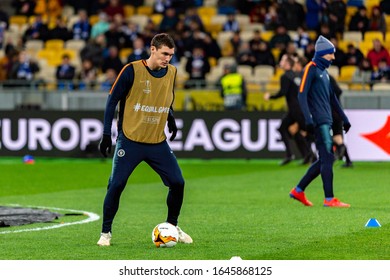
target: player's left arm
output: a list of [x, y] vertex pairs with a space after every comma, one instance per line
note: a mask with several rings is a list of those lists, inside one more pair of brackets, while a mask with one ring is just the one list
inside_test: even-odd
[[175, 91], [174, 93], [175, 84], [177, 73], [177, 69], [175, 69], [175, 71], [173, 83], [173, 88], [172, 95], [173, 93], [172, 103], [171, 103], [167, 119], [168, 129], [169, 133], [171, 133], [169, 140], [172, 141], [175, 139], [177, 132], [178, 129], [177, 128], [175, 120], [173, 113], [173, 105], [175, 97]]
[[351, 125], [348, 118], [344, 112], [344, 111], [333, 89], [331, 87], [330, 94], [331, 106], [342, 119], [343, 121], [343, 126], [346, 133], [347, 133], [351, 126]]

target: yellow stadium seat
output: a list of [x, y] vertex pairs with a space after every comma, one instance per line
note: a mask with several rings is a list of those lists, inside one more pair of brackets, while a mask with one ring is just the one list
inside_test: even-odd
[[131, 48], [122, 48], [119, 52], [119, 56], [122, 62], [123, 63], [127, 63], [128, 56], [133, 52], [133, 49]]
[[71, 49], [79, 52], [80, 51], [85, 47], [86, 43], [84, 40], [80, 39], [70, 39], [65, 42], [65, 48], [67, 49]]
[[344, 41], [357, 42], [361, 42], [363, 40], [363, 36], [362, 32], [358, 31], [345, 31], [343, 35], [343, 39]]
[[28, 23], [28, 18], [27, 16], [19, 15], [13, 15], [11, 16], [10, 16], [9, 20], [9, 24], [12, 24], [23, 25], [27, 23]]
[[364, 54], [362, 55], [367, 56], [367, 53], [373, 48], [373, 44], [372, 41], [363, 41], [359, 43], [359, 50]]
[[99, 20], [99, 15], [93, 15], [89, 16], [89, 21], [91, 25], [92, 25], [96, 24]]
[[155, 25], [158, 26], [159, 26], [163, 18], [163, 15], [161, 14], [152, 14], [150, 17], [150, 18]]
[[136, 14], [141, 14], [149, 16], [153, 14], [154, 11], [152, 6], [140, 6], [136, 8]]
[[266, 41], [269, 42], [274, 34], [274, 32], [272, 31], [262, 31], [260, 34], [261, 38]]
[[134, 6], [130, 5], [124, 5], [124, 9], [125, 17], [127, 18], [133, 16], [135, 14], [135, 10]]
[[352, 78], [354, 74], [358, 68], [357, 66], [353, 65], [345, 65], [347, 66], [342, 66], [340, 69], [340, 73], [338, 79], [339, 82], [352, 82]]
[[59, 39], [51, 39], [46, 41], [45, 46], [46, 49], [57, 50], [62, 50], [64, 48], [65, 42], [63, 40]]
[[198, 7], [197, 12], [198, 10], [198, 15], [207, 16], [211, 18], [213, 16], [217, 14], [217, 9], [216, 7], [208, 6], [200, 6], [202, 7]]
[[364, 41], [368, 42], [372, 42], [372, 40], [377, 39], [379, 39], [382, 43], [384, 40], [384, 34], [380, 31], [368, 31], [364, 33]]

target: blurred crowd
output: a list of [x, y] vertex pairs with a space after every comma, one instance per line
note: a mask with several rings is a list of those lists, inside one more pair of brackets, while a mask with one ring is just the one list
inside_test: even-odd
[[[353, 81], [370, 82], [377, 81], [386, 82], [390, 80], [390, 67], [389, 42], [386, 18], [390, 13], [390, 1], [374, 1], [318, 0], [280, 0], [276, 1], [264, 0], [229, 0], [207, 1], [159, 0], [154, 1], [130, 0], [12, 0], [13, 14], [9, 14], [0, 7], [0, 82], [11, 80], [31, 81], [42, 70], [40, 59], [26, 49], [27, 42], [38, 39], [44, 43], [50, 40], [61, 40], [65, 43], [74, 40], [86, 42], [74, 57], [68, 54], [61, 54], [54, 73], [58, 88], [82, 88], [99, 86], [103, 90], [109, 89], [123, 66], [131, 61], [148, 58], [151, 38], [158, 32], [169, 32], [175, 40], [177, 48], [171, 63], [186, 72], [185, 88], [206, 86], [206, 76], [222, 57], [232, 57], [237, 65], [248, 65], [254, 68], [258, 65], [269, 65], [276, 68], [283, 54], [293, 54], [311, 60], [314, 54], [314, 43], [319, 34], [331, 40], [337, 48], [336, 59], [333, 64], [341, 69], [344, 66], [356, 66]], [[207, 16], [199, 13], [200, 8], [215, 1], [216, 15], [226, 15], [226, 20], [215, 30], [210, 28], [210, 21], [205, 22]], [[353, 31], [361, 34], [363, 41], [367, 33], [374, 31], [383, 36], [370, 40], [371, 45], [368, 50], [362, 50], [357, 42], [344, 39], [346, 33]], [[18, 15], [26, 16], [28, 20], [18, 39], [5, 36], [10, 32], [11, 18]], [[151, 12], [147, 21], [142, 23], [129, 14], [128, 9], [132, 8], [132, 12], [149, 5]], [[260, 27], [251, 29], [238, 20], [239, 15], [249, 15], [249, 25]], [[232, 34], [222, 44], [218, 37], [223, 33]], [[251, 32], [250, 40], [243, 38], [243, 32]], [[69, 15], [64, 13], [65, 7], [70, 7], [73, 14]], [[349, 7], [353, 7], [353, 13], [348, 13]]]

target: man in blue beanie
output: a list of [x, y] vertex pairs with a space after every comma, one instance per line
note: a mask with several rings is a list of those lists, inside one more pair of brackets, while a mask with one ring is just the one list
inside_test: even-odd
[[299, 182], [296, 187], [291, 190], [290, 196], [308, 207], [313, 205], [306, 197], [304, 192], [307, 186], [317, 177], [321, 175], [325, 197], [323, 205], [327, 207], [350, 207], [350, 205], [342, 202], [334, 197], [333, 188], [333, 166], [334, 158], [331, 132], [332, 122], [332, 108], [339, 114], [343, 121], [343, 127], [346, 133], [350, 130], [351, 125], [332, 89], [329, 76], [327, 69], [335, 58], [335, 46], [327, 39], [320, 35], [315, 44], [315, 54], [313, 59], [305, 67], [298, 94], [298, 100], [305, 118], [306, 130], [310, 133], [314, 133], [316, 146], [319, 154], [318, 160], [313, 163]]

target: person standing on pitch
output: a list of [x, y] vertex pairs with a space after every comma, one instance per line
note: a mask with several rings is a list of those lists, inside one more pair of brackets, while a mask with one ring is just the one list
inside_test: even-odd
[[300, 108], [297, 95], [299, 86], [300, 79], [296, 79], [298, 75], [293, 70], [295, 62], [293, 57], [286, 54], [284, 54], [281, 59], [279, 65], [281, 69], [285, 71], [280, 79], [280, 88], [279, 92], [273, 95], [267, 92], [263, 95], [265, 100], [276, 99], [283, 97], [285, 97], [288, 109], [282, 120], [281, 124], [278, 130], [280, 133], [281, 137], [286, 149], [286, 157], [279, 165], [285, 165], [291, 162], [295, 158], [290, 142], [290, 138], [294, 139], [300, 152], [302, 155], [304, 164], [309, 163], [313, 155], [313, 154], [306, 140], [299, 130], [304, 128], [304, 118]]
[[103, 219], [101, 236], [97, 244], [101, 246], [111, 246], [112, 224], [119, 207], [119, 200], [129, 177], [138, 164], [144, 161], [159, 174], [163, 182], [169, 189], [166, 201], [168, 209], [167, 221], [177, 227], [179, 234], [179, 243], [192, 243], [192, 238], [178, 227], [178, 219], [182, 205], [184, 192], [184, 179], [176, 158], [168, 145], [164, 131], [166, 123], [171, 134], [170, 141], [174, 140], [177, 130], [172, 108], [174, 97], [174, 82], [176, 77], [177, 69], [169, 63], [174, 54], [175, 44], [173, 40], [168, 34], [161, 33], [154, 36], [151, 42], [149, 59], [131, 62], [123, 67], [111, 89], [106, 105], [104, 116], [104, 129], [99, 148], [105, 158], [111, 151], [112, 142], [111, 137], [111, 127], [117, 105], [119, 114], [118, 119], [118, 135], [115, 152], [113, 159], [113, 166], [103, 206]]
[[306, 65], [304, 71], [298, 94], [298, 99], [305, 118], [306, 130], [309, 132], [314, 132], [316, 145], [319, 155], [318, 160], [311, 164], [305, 175], [301, 179], [295, 188], [290, 191], [290, 196], [308, 207], [313, 205], [306, 197], [304, 192], [307, 187], [317, 176], [321, 175], [325, 197], [323, 205], [329, 207], [350, 207], [350, 205], [342, 202], [334, 197], [333, 188], [333, 164], [334, 160], [333, 147], [333, 143], [331, 133], [332, 121], [332, 108], [336, 111], [343, 120], [343, 127], [346, 133], [350, 130], [351, 125], [340, 104], [331, 86], [329, 75], [326, 69], [329, 67], [334, 59], [335, 47], [328, 39], [320, 35], [315, 44], [315, 54], [313, 60]]

